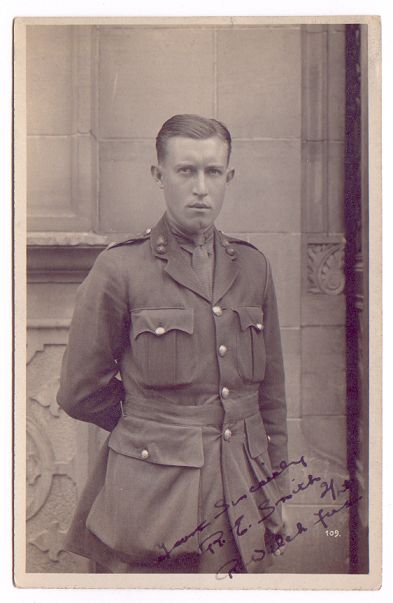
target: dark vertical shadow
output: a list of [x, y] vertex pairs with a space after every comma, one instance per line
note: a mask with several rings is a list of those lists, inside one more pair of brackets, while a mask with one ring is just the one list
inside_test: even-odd
[[[367, 240], [364, 234], [366, 230], [364, 222], [365, 213], [361, 205], [367, 202], [367, 197], [362, 192], [362, 171], [367, 165], [367, 157], [362, 157], [362, 135], [364, 131], [362, 127], [362, 92], [361, 29], [359, 25], [346, 25], [346, 107], [345, 130], [345, 203], [346, 252], [345, 263], [347, 313], [346, 318], [347, 407], [347, 453], [350, 484], [349, 496], [353, 503], [349, 508], [350, 556], [350, 573], [368, 573], [367, 497], [368, 465], [367, 451], [368, 443], [368, 393], [364, 378], [368, 368], [368, 357], [364, 352], [368, 347], [368, 334], [363, 325], [368, 323], [365, 313], [364, 301], [365, 293], [364, 281], [367, 252]], [[366, 525], [362, 519], [365, 507]]]

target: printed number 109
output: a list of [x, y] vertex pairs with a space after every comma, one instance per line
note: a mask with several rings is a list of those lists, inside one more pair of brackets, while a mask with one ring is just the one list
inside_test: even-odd
[[340, 530], [336, 529], [337, 530], [325, 530], [325, 534], [328, 536], [338, 538], [336, 537], [341, 537]]

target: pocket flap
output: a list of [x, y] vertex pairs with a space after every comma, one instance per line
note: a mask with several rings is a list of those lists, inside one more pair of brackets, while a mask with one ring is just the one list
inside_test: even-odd
[[144, 309], [132, 311], [131, 316], [133, 335], [135, 339], [143, 332], [148, 332], [160, 336], [171, 330], [179, 330], [189, 334], [193, 334], [194, 321], [193, 308], [155, 308], [153, 309]]
[[251, 458], [254, 458], [265, 452], [268, 448], [268, 440], [266, 432], [260, 412], [245, 419], [248, 448]]
[[259, 332], [263, 330], [263, 312], [262, 308], [258, 306], [248, 307], [234, 307], [234, 311], [238, 314], [241, 328], [244, 332], [247, 328], [252, 327]]
[[194, 467], [202, 467], [204, 463], [204, 458], [201, 427], [195, 426], [186, 426], [165, 424], [130, 415], [128, 415], [120, 420], [110, 437], [108, 445], [115, 452], [150, 463], [168, 465]]

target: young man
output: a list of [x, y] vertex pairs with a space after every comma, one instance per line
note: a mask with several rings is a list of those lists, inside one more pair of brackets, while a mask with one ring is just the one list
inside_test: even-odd
[[270, 266], [265, 256], [249, 243], [223, 235], [213, 226], [235, 171], [230, 167], [231, 137], [223, 123], [194, 115], [176, 115], [164, 123], [156, 139], [158, 163], [151, 170], [154, 180], [163, 191], [167, 210], [157, 225], [140, 235], [108, 247], [99, 257], [78, 292], [67, 351], [64, 356], [58, 402], [72, 417], [94, 423], [111, 433], [83, 494], [67, 539], [67, 549], [93, 559], [107, 572], [198, 572], [205, 573], [263, 572], [285, 544], [280, 498], [289, 493], [287, 482], [287, 438], [284, 376], [276, 300]]

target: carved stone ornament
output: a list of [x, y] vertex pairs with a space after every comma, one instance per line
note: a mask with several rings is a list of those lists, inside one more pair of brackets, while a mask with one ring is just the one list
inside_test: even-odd
[[52, 484], [53, 476], [58, 475], [63, 475], [68, 477], [75, 484], [76, 480], [77, 464], [75, 454], [72, 458], [58, 461], [56, 460], [51, 442], [42, 430], [32, 419], [27, 418], [27, 468], [26, 472], [27, 490], [27, 519], [31, 518], [41, 509], [49, 495]]
[[29, 540], [29, 543], [35, 546], [44, 553], [48, 553], [49, 559], [54, 562], [59, 562], [59, 553], [64, 550], [63, 547], [64, 537], [66, 533], [66, 530], [61, 530], [57, 521], [55, 521], [50, 524], [49, 528], [41, 532]]
[[27, 520], [35, 515], [44, 504], [49, 494], [55, 469], [55, 461], [53, 449], [50, 441], [46, 435], [32, 419], [27, 418], [27, 470], [26, 474], [27, 486]]
[[51, 415], [57, 419], [60, 415], [60, 408], [57, 402], [56, 397], [57, 392], [59, 388], [59, 378], [54, 378], [49, 381], [42, 386], [39, 391], [34, 393], [30, 396], [32, 400], [49, 409]]
[[344, 244], [322, 243], [324, 244], [308, 244], [307, 249], [307, 266], [308, 288], [309, 293], [319, 294], [338, 295], [344, 291], [345, 284], [344, 267]]

